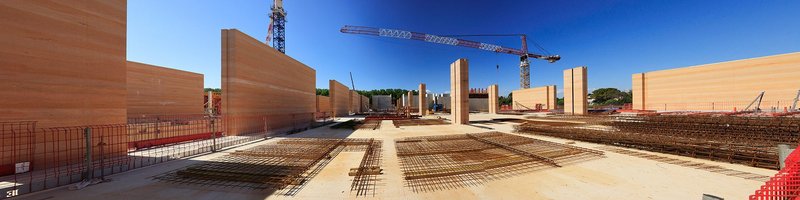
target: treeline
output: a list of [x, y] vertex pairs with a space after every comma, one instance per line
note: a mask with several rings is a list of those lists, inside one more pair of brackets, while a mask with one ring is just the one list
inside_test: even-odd
[[221, 93], [222, 89], [221, 91], [221, 88], [204, 88], [204, 92], [206, 93], [210, 91], [212, 91], [216, 93]]
[[[623, 105], [627, 103], [632, 103], [632, 91], [622, 91], [618, 89], [614, 88], [601, 88], [593, 91], [587, 96], [591, 101], [590, 103], [593, 105], [598, 105], [602, 106], [609, 105]], [[502, 105], [512, 105], [513, 100], [512, 93], [509, 93], [507, 97], [501, 96], [499, 98], [499, 103]], [[562, 106], [564, 105], [564, 98], [557, 98], [557, 105]]]

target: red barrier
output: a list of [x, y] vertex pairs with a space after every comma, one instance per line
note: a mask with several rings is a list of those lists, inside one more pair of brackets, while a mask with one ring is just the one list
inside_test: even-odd
[[0, 176], [2, 176], [11, 175], [15, 173], [15, 165], [13, 164], [9, 164], [5, 165], [0, 165]]
[[748, 197], [751, 200], [777, 200], [800, 199], [800, 151], [795, 150], [785, 159], [786, 167], [778, 172], [775, 176], [771, 178], [752, 195]]
[[[129, 149], [138, 149], [147, 148], [155, 146], [159, 146], [163, 145], [172, 144], [188, 141], [200, 140], [211, 139], [213, 134], [210, 132], [208, 133], [204, 133], [189, 135], [178, 136], [163, 138], [154, 139], [138, 141], [130, 142], [128, 144]], [[221, 132], [217, 132], [216, 135], [220, 138]]]

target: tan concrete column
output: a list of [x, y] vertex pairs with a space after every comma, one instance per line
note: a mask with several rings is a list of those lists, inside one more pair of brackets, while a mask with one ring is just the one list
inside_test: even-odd
[[468, 63], [467, 59], [462, 58], [451, 64], [451, 119], [453, 124], [469, 124], [469, 100], [468, 96], [469, 90], [468, 67]]
[[427, 113], [427, 106], [426, 89], [426, 85], [423, 83], [422, 82], [419, 86], [419, 110], [421, 116], [425, 116]]
[[494, 85], [490, 85], [487, 90], [488, 90], [488, 94], [489, 112], [491, 114], [497, 114], [499, 109], [499, 105], [498, 100], [499, 102], [498, 90], [498, 86], [499, 85], [495, 84]]
[[543, 109], [554, 110], [555, 110], [557, 106], [557, 89], [556, 85], [550, 85], [552, 86], [547, 86], [547, 104], [545, 108]]
[[587, 113], [588, 105], [587, 97], [588, 93], [587, 88], [587, 67], [583, 66], [570, 69], [564, 70], [564, 110], [565, 114], [578, 115], [583, 115]]
[[409, 90], [409, 92], [407, 94], [406, 103], [406, 107], [407, 105], [408, 109], [411, 109], [413, 106], [413, 90]]
[[632, 92], [633, 93], [632, 100], [632, 109], [645, 110], [645, 98], [644, 94], [645, 90], [645, 73], [640, 73], [636, 74], [632, 74]]

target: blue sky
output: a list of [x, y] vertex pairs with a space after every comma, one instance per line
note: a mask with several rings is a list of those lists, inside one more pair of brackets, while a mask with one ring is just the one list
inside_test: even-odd
[[[358, 25], [398, 29], [441, 35], [523, 33], [536, 42], [552, 53], [562, 55], [562, 60], [553, 64], [542, 61], [532, 61], [532, 87], [555, 84], [562, 88], [562, 70], [578, 66], [589, 66], [589, 89], [611, 87], [627, 90], [631, 88], [631, 74], [657, 70], [800, 51], [800, 1], [474, 1], [444, 1], [398, 0], [364, 1], [342, 0], [332, 1], [288, 0], [284, 4], [287, 11], [286, 54], [317, 70], [317, 88], [327, 88], [329, 78], [350, 85], [349, 71], [353, 73], [357, 89], [405, 88], [414, 90], [419, 83], [426, 83], [429, 90], [437, 93], [449, 91], [449, 64], [459, 58], [470, 59], [470, 87], [484, 87], [497, 82], [503, 95], [519, 87], [518, 56], [409, 40], [345, 34], [338, 32], [343, 25]], [[205, 74], [205, 87], [220, 87], [220, 29], [236, 28], [257, 39], [264, 40], [269, 22], [267, 16], [271, 0], [129, 0], [128, 5], [127, 58], [131, 60]], [[472, 37], [471, 40], [519, 48], [519, 39], [514, 37]]]

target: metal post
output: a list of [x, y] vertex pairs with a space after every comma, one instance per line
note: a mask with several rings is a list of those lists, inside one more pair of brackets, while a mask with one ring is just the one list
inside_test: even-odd
[[793, 111], [797, 111], [797, 104], [799, 100], [800, 102], [800, 91], [799, 89], [795, 99], [793, 101], [793, 105], [792, 103], [791, 110]]
[[264, 123], [264, 135], [265, 133], [264, 137], [266, 140], [269, 136], [269, 133], [268, 118], [266, 115], [263, 119]]
[[786, 144], [780, 144], [776, 146], [778, 147], [779, 162], [780, 168], [781, 169], [783, 169], [785, 166], [785, 161], [788, 156], [794, 149], [791, 148], [790, 145]]
[[92, 148], [91, 133], [91, 129], [92, 128], [88, 127], [84, 129], [85, 145], [86, 145], [85, 150], [86, 150], [85, 155], [85, 163], [86, 168], [84, 172], [84, 180], [90, 180], [93, 178], [92, 159]]
[[211, 150], [212, 152], [216, 152], [216, 128], [214, 118], [212, 115], [209, 116], [211, 128], [212, 141], [212, 145]]

